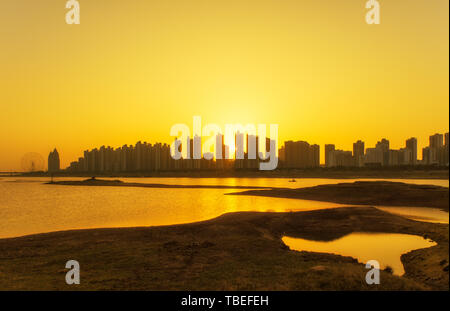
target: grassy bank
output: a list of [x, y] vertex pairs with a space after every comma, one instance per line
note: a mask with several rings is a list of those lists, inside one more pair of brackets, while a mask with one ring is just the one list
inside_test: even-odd
[[[276, 290], [428, 290], [449, 288], [448, 277], [448, 225], [416, 222], [369, 207], [350, 207], [343, 208], [291, 213], [260, 213], [250, 212], [226, 214], [213, 220], [191, 224], [157, 227], [83, 230], [60, 232], [0, 240], [0, 290], [37, 290]], [[369, 286], [364, 281], [367, 270], [353, 259], [330, 254], [291, 251], [280, 241], [283, 235], [320, 240], [335, 239], [352, 232], [381, 232], [414, 234], [428, 237], [437, 242], [437, 246], [412, 252], [402, 257], [406, 273], [403, 278], [381, 271], [381, 285]], [[81, 268], [81, 284], [74, 287], [65, 284], [65, 262], [71, 259], [79, 260]]]

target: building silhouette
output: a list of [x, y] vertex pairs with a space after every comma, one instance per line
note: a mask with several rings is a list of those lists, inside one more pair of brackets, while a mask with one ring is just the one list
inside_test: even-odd
[[48, 172], [51, 173], [59, 172], [60, 170], [60, 160], [58, 151], [55, 149], [49, 153], [48, 160]]
[[[265, 161], [260, 147], [258, 136], [245, 134], [237, 132], [235, 136], [235, 149], [234, 154], [230, 154], [230, 147], [225, 144], [224, 136], [220, 133], [215, 137], [216, 145], [216, 150], [202, 154], [201, 143], [201, 137], [190, 138], [185, 142], [175, 139], [176, 145], [181, 153], [186, 147], [187, 157], [176, 160], [171, 157], [169, 145], [160, 143], [151, 144], [139, 141], [134, 145], [124, 145], [118, 148], [102, 147], [84, 151], [83, 157], [71, 163], [66, 171], [81, 173], [102, 173], [143, 172], [207, 170], [258, 170], [261, 162]], [[422, 149], [422, 161], [417, 160], [417, 138], [413, 137], [406, 140], [405, 147], [397, 150], [390, 149], [390, 141], [384, 138], [377, 142], [374, 147], [365, 149], [365, 143], [360, 139], [353, 144], [353, 151], [340, 150], [333, 144], [326, 144], [324, 149], [325, 155], [325, 167], [373, 167], [426, 165], [449, 166], [449, 132], [444, 135], [436, 134], [429, 137], [429, 146]], [[320, 146], [316, 144], [311, 145], [305, 141], [290, 141], [285, 142], [278, 151], [278, 167], [288, 169], [320, 168]], [[60, 170], [59, 154], [56, 149], [49, 154], [48, 164], [49, 172], [56, 172]], [[266, 137], [266, 152], [270, 150], [273, 141]]]
[[325, 147], [325, 166], [328, 167], [332, 167], [334, 166], [334, 162], [332, 160], [332, 154], [335, 150], [335, 145], [333, 144], [326, 144]]
[[[429, 137], [429, 146], [422, 149], [422, 163], [426, 165], [447, 166], [449, 165], [449, 141], [448, 139], [449, 133], [445, 133], [445, 135], [441, 134], [437, 133]], [[445, 145], [444, 142], [444, 137], [445, 136]]]
[[417, 163], [417, 138], [413, 137], [407, 140], [406, 141], [406, 149], [410, 150], [411, 154], [410, 156], [409, 163], [411, 165], [416, 165]]
[[319, 145], [311, 145], [305, 141], [286, 141], [283, 148], [278, 152], [281, 154], [280, 158], [282, 167], [287, 168], [312, 168], [320, 166], [320, 149]]
[[365, 148], [365, 144], [363, 141], [359, 140], [353, 144], [353, 156], [355, 164], [355, 166], [360, 167], [364, 166], [364, 160]]
[[326, 151], [326, 162], [327, 162], [326, 166], [329, 167], [350, 167], [355, 166], [355, 161], [351, 151], [347, 151], [336, 149], [335, 150], [335, 145], [331, 145], [329, 144], [325, 147], [329, 149], [327, 150]]

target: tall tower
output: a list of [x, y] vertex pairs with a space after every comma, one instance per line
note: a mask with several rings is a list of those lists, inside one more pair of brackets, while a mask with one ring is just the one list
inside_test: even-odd
[[51, 173], [58, 172], [60, 169], [60, 160], [58, 150], [57, 152], [56, 148], [51, 152], [49, 153], [48, 160], [48, 172]]
[[355, 165], [359, 167], [363, 166], [363, 163], [365, 151], [365, 144], [363, 141], [359, 140], [353, 144], [353, 156]]
[[432, 148], [438, 148], [443, 146], [443, 136], [444, 135], [436, 133], [438, 134], [433, 135], [429, 137], [429, 147]]
[[410, 164], [415, 165], [417, 164], [417, 138], [413, 137], [407, 140], [406, 141], [406, 148], [410, 150], [411, 151], [411, 155]]
[[429, 152], [430, 164], [437, 164], [442, 165], [444, 164], [443, 157], [443, 139], [444, 135], [436, 133], [438, 134], [433, 135], [429, 137]]
[[335, 145], [333, 144], [326, 144], [325, 147], [325, 165], [326, 167], [330, 167], [333, 166], [333, 162], [331, 158], [332, 156], [332, 154], [335, 150]]

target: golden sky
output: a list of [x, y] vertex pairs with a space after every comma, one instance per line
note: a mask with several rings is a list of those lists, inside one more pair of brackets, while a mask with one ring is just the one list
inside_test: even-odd
[[81, 156], [83, 150], [106, 145], [136, 144], [137, 140], [171, 142], [170, 129], [174, 123], [186, 123], [192, 128], [192, 117], [200, 114], [204, 123], [278, 123], [280, 141], [292, 139], [320, 144], [323, 160], [323, 144], [335, 143], [338, 148], [351, 150], [353, 141], [363, 139], [369, 148], [383, 137], [390, 139], [392, 148], [401, 148], [408, 137], [417, 136], [420, 148], [427, 144], [429, 134], [448, 132], [449, 122], [449, 0], [381, 0], [381, 25], [368, 25], [365, 21], [365, 0], [126, 0], [79, 0], [81, 8], [81, 25], [65, 24], [65, 0], [0, 0], [0, 171], [20, 170], [20, 159], [26, 152], [38, 152], [46, 159], [49, 151], [57, 146], [64, 167]]

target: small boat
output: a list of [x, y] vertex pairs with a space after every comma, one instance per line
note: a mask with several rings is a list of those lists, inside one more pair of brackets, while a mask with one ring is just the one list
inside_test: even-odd
[[292, 180], [289, 180], [289, 182], [298, 182], [294, 179], [290, 179]]

